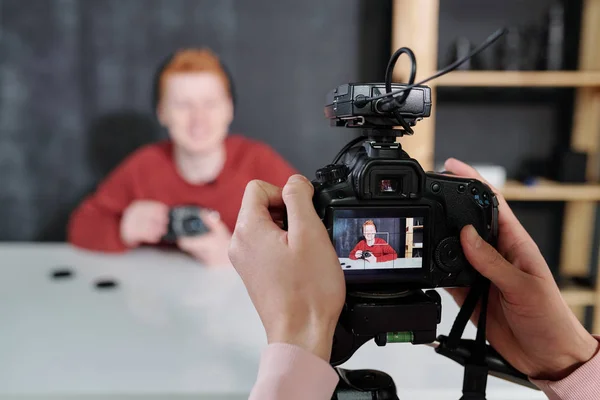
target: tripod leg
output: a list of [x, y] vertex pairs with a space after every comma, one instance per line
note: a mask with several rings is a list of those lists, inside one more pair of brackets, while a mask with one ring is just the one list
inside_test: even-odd
[[396, 388], [392, 378], [387, 374], [381, 371], [375, 370], [348, 370], [340, 368], [335, 368], [340, 378], [340, 380], [333, 395], [332, 400], [369, 400], [373, 399], [386, 400], [398, 400]]

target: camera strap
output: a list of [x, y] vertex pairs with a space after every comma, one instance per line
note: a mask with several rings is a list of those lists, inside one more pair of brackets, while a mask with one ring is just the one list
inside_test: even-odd
[[475, 344], [470, 356], [466, 361], [463, 382], [463, 395], [460, 400], [485, 400], [487, 380], [489, 369], [486, 362], [486, 331], [487, 309], [490, 285], [490, 281], [480, 275], [478, 281], [471, 288], [459, 312], [448, 336], [447, 344], [448, 348], [457, 349], [466, 326], [477, 306], [479, 298], [481, 301], [480, 312], [479, 314]]

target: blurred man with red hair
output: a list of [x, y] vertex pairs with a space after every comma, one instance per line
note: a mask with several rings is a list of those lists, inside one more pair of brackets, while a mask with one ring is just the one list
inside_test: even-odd
[[372, 220], [367, 220], [363, 225], [363, 231], [364, 239], [359, 242], [349, 254], [350, 259], [355, 260], [362, 258], [371, 263], [390, 261], [397, 259], [397, 252], [383, 239], [376, 237], [377, 230], [375, 224]]
[[200, 217], [211, 232], [200, 236], [181, 237], [177, 241], [177, 246], [208, 266], [229, 264], [227, 250], [247, 183], [256, 178], [281, 187], [296, 170], [266, 144], [237, 135], [228, 134], [234, 113], [234, 97], [232, 83], [223, 65], [215, 54], [206, 49], [185, 49], [174, 54], [159, 73], [157, 84], [156, 113], [161, 124], [167, 129], [170, 139], [142, 147], [125, 159], [71, 215], [68, 228], [68, 240], [76, 246], [96, 251], [121, 252], [146, 244], [159, 244], [167, 231], [170, 208], [179, 205], [195, 205], [215, 212], [204, 212]]

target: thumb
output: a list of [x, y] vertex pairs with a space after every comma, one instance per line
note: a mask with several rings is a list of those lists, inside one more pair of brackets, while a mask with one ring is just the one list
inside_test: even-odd
[[176, 243], [179, 248], [185, 250], [189, 249], [190, 247], [190, 238], [188, 237], [181, 237], [179, 238], [178, 238]]
[[526, 277], [525, 273], [510, 263], [492, 246], [483, 239], [472, 225], [468, 225], [461, 230], [460, 238], [464, 254], [471, 265], [480, 273], [491, 281], [504, 294], [518, 290]]
[[313, 185], [303, 175], [292, 175], [282, 190], [282, 197], [286, 207], [288, 223], [288, 231], [290, 234], [307, 223], [320, 221], [315, 211], [312, 199], [314, 191]]
[[211, 232], [217, 232], [222, 230], [226, 228], [223, 222], [221, 221], [219, 212], [210, 210], [203, 210], [201, 214], [201, 218], [203, 222]]

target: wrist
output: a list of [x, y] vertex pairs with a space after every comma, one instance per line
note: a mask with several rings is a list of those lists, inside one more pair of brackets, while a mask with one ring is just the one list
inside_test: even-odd
[[539, 372], [535, 378], [553, 381], [558, 381], [567, 377], [594, 357], [600, 349], [600, 342], [587, 332], [586, 332], [576, 340], [573, 341], [572, 351], [561, 356], [555, 358], [555, 365]]
[[139, 242], [132, 240], [126, 232], [128, 231], [124, 228], [123, 223], [121, 223], [120, 230], [119, 234], [121, 242], [127, 247], [129, 248], [133, 248], [139, 245]]
[[126, 239], [122, 236], [121, 239], [122, 242], [126, 247], [131, 249], [136, 247], [140, 245], [140, 242], [132, 241], [130, 241]]
[[126, 246], [126, 247], [131, 248], [135, 247], [137, 244], [129, 239], [129, 237], [125, 234], [124, 233], [122, 229], [121, 228], [120, 236], [119, 234], [121, 242]]
[[136, 244], [129, 240], [129, 239], [126, 234], [123, 233], [123, 229], [121, 229], [120, 236], [119, 234], [121, 242], [127, 247], [130, 248], [136, 246], [134, 245]]
[[330, 360], [334, 333], [336, 322], [326, 322], [320, 323], [316, 321], [312, 322], [299, 323], [295, 321], [278, 321], [278, 326], [267, 331], [267, 339], [269, 344], [274, 343], [283, 343], [295, 345], [321, 358], [327, 362], [331, 361]]
[[600, 348], [600, 344], [599, 341], [586, 331], [582, 336], [581, 344], [573, 347], [576, 349], [573, 358], [573, 362], [569, 368], [570, 369], [569, 374], [576, 370], [577, 368], [591, 360], [598, 352]]

